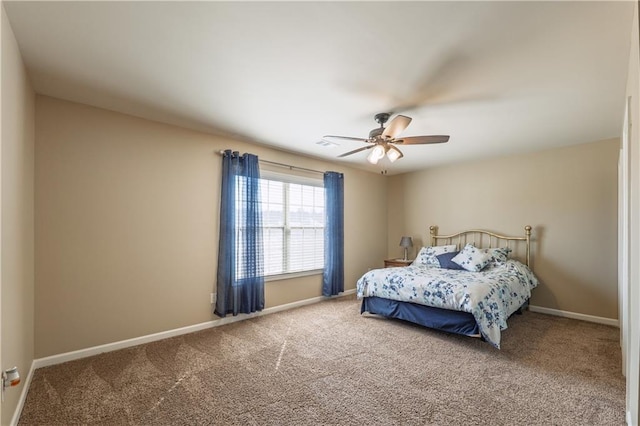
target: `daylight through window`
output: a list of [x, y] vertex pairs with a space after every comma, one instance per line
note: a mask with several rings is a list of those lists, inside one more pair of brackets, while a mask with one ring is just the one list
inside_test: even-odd
[[324, 191], [322, 180], [314, 181], [306, 178], [303, 182], [295, 177], [283, 176], [273, 173], [265, 173], [260, 183], [263, 220], [263, 231], [265, 275], [269, 276], [322, 269], [324, 265], [324, 224], [325, 220]]

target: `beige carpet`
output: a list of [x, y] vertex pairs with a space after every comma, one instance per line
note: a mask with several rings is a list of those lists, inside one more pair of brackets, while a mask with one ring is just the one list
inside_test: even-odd
[[273, 314], [166, 340], [36, 370], [20, 421], [21, 425], [124, 424], [167, 425], [304, 425], [311, 424], [340, 425], [624, 425], [625, 381], [621, 374], [621, 360], [617, 328], [526, 312], [509, 320], [509, 329], [504, 332], [501, 351], [480, 340], [438, 332], [397, 321], [359, 314], [359, 302], [353, 297], [344, 297], [289, 311]]

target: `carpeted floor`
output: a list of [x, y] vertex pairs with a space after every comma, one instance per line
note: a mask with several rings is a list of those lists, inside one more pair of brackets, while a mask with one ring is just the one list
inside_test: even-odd
[[503, 332], [501, 351], [479, 340], [425, 329], [406, 323], [359, 314], [359, 302], [350, 296], [144, 345], [36, 370], [19, 425], [128, 424], [161, 425], [374, 425], [624, 425], [625, 381], [621, 374], [621, 359], [617, 328], [528, 312], [509, 320], [509, 329]]

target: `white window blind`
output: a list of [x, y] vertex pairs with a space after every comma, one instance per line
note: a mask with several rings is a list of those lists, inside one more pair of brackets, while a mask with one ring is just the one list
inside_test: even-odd
[[271, 171], [261, 171], [261, 201], [262, 207], [265, 275], [270, 276], [322, 269], [324, 265], [324, 228], [325, 216], [323, 179], [279, 173]]

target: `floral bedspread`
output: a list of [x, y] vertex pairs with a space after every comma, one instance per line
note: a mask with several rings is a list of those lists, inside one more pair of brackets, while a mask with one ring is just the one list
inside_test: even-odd
[[500, 331], [507, 328], [507, 319], [513, 313], [530, 297], [532, 289], [538, 285], [538, 280], [527, 266], [514, 260], [491, 265], [480, 272], [472, 272], [444, 269], [438, 267], [419, 265], [415, 266], [370, 270], [357, 281], [357, 297], [377, 297], [472, 313], [484, 338], [494, 346], [500, 348]]

